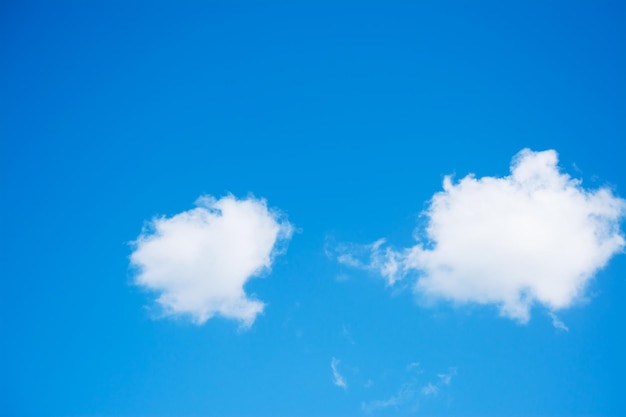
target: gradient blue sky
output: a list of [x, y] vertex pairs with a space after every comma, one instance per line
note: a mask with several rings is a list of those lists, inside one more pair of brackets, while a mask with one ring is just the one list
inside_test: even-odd
[[[329, 242], [370, 243], [383, 237], [400, 248], [412, 245], [419, 214], [447, 175], [505, 176], [512, 156], [524, 148], [558, 151], [562, 169], [592, 188], [606, 186], [626, 197], [626, 7], [619, 1], [341, 2], [38, 2], [9, 0], [0, 3], [0, 169], [1, 191], [0, 414], [7, 416], [406, 416], [624, 416], [626, 255], [616, 255], [588, 286], [585, 302], [558, 313], [570, 331], [556, 330], [545, 308], [536, 307], [527, 325], [500, 316], [493, 306], [422, 305], [410, 290], [389, 288], [376, 274], [336, 263], [325, 254]], [[249, 330], [241, 330], [235, 321], [217, 318], [198, 326], [184, 319], [155, 319], [151, 312], [154, 296], [133, 284], [130, 242], [137, 238], [147, 219], [189, 210], [200, 195], [225, 196], [228, 192], [241, 199], [252, 193], [284, 212], [298, 231], [269, 273], [245, 286], [268, 305]], [[333, 384], [332, 360], [347, 383], [346, 389]], [[440, 388], [436, 394], [424, 394], [429, 383]]]

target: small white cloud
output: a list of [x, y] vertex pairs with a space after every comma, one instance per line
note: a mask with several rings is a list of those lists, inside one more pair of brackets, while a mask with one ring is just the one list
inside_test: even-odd
[[342, 325], [341, 334], [349, 343], [353, 345], [355, 344], [354, 339], [353, 339], [351, 334], [348, 329], [345, 325]]
[[432, 384], [434, 383], [428, 383], [427, 385], [423, 387], [421, 391], [423, 395], [428, 396], [430, 396], [438, 394], [439, 390], [439, 386]]
[[423, 372], [419, 362], [413, 362], [408, 365], [407, 364], [406, 370], [410, 372], [421, 373]]
[[624, 249], [625, 240], [618, 226], [626, 211], [626, 201], [613, 195], [607, 187], [594, 190], [585, 189], [579, 181], [559, 171], [556, 151], [535, 152], [525, 149], [513, 158], [510, 176], [477, 178], [470, 174], [455, 184], [448, 176], [443, 183], [443, 190], [432, 197], [428, 208], [423, 214], [427, 220], [426, 228], [415, 233], [419, 241], [415, 246], [400, 251], [385, 247], [382, 239], [366, 247], [345, 246], [338, 248], [340, 263], [376, 271], [391, 285], [413, 272], [416, 277], [415, 291], [425, 297], [450, 300], [456, 303], [497, 304], [502, 315], [524, 322], [528, 321], [532, 304], [539, 303], [554, 311], [568, 307], [584, 296], [585, 287], [599, 269], [603, 268], [612, 256]]
[[337, 359], [333, 357], [331, 361], [331, 367], [333, 378], [333, 382], [335, 385], [340, 387], [344, 389], [347, 389], [347, 384], [346, 380], [343, 375], [339, 372], [338, 367], [340, 363], [341, 362]]
[[239, 200], [230, 195], [217, 200], [210, 196], [203, 196], [196, 201], [196, 208], [169, 217], [158, 217], [149, 222], [135, 242], [130, 259], [132, 266], [137, 268], [135, 284], [158, 293], [157, 303], [162, 307], [164, 315], [188, 315], [196, 324], [201, 324], [215, 315], [238, 320], [245, 327], [249, 327], [264, 308], [264, 303], [249, 297], [243, 287], [249, 279], [270, 269], [274, 255], [279, 254], [293, 234], [293, 226], [276, 212], [268, 209], [265, 200], [250, 198]]
[[568, 332], [570, 329], [566, 326], [564, 322], [560, 320], [558, 316], [552, 312], [549, 312], [549, 316], [551, 317], [553, 326], [557, 329]]
[[422, 394], [426, 396], [433, 396], [439, 393], [441, 388], [450, 384], [453, 376], [456, 374], [456, 368], [450, 368], [448, 373], [437, 374], [438, 381], [434, 382], [430, 382], [425, 386], [421, 390]]
[[454, 367], [449, 368], [449, 369], [447, 373], [439, 374], [437, 376], [439, 380], [439, 384], [440, 386], [445, 385], [449, 385], [451, 381], [453, 376], [456, 375], [456, 368]]
[[415, 396], [414, 383], [407, 383], [402, 385], [396, 394], [385, 400], [375, 400], [361, 403], [361, 408], [364, 412], [371, 413], [378, 410], [393, 407], [398, 407], [411, 401]]
[[338, 262], [346, 266], [378, 272], [386, 279], [388, 285], [394, 285], [401, 277], [401, 273], [400, 269], [402, 260], [402, 256], [388, 247], [382, 247], [386, 243], [386, 239], [380, 239], [368, 245], [345, 244], [339, 245], [333, 250], [327, 248], [326, 253], [330, 258], [335, 257]]
[[432, 397], [437, 396], [444, 387], [450, 384], [452, 378], [456, 373], [456, 368], [449, 368], [448, 373], [437, 374], [437, 380], [433, 382], [429, 382], [420, 388], [421, 383], [416, 375], [424, 373], [419, 363], [415, 362], [406, 366], [406, 371], [412, 374], [411, 379], [401, 385], [396, 394], [384, 400], [375, 400], [367, 402], [363, 402], [361, 405], [362, 410], [368, 413], [371, 413], [381, 409], [392, 407], [397, 408], [405, 408], [409, 407], [415, 410], [418, 406], [423, 397]]

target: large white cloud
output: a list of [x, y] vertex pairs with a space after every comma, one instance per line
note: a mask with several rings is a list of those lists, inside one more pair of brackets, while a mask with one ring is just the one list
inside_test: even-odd
[[159, 294], [157, 301], [166, 315], [188, 315], [199, 325], [215, 315], [238, 320], [245, 327], [250, 326], [265, 307], [262, 302], [251, 298], [244, 292], [244, 285], [250, 278], [270, 269], [273, 259], [292, 235], [293, 227], [276, 212], [268, 209], [266, 202], [252, 197], [240, 200], [230, 195], [217, 200], [210, 196], [203, 196], [196, 201], [197, 208], [168, 217], [160, 217], [152, 220], [134, 243], [134, 250], [131, 255], [131, 263], [137, 270], [135, 283]]
[[612, 256], [623, 250], [625, 240], [618, 226], [626, 211], [626, 201], [615, 196], [606, 188], [591, 190], [583, 188], [582, 183], [559, 171], [557, 153], [552, 150], [537, 152], [525, 149], [513, 158], [510, 176], [477, 178], [470, 174], [455, 184], [449, 176], [444, 179], [442, 191], [435, 194], [424, 214], [427, 220], [426, 229], [415, 232], [419, 243], [408, 249], [394, 250], [384, 245], [384, 239], [369, 245], [370, 258], [367, 262], [360, 261], [349, 252], [339, 255], [338, 261], [354, 266], [361, 266], [377, 271], [387, 279], [390, 285], [414, 272], [417, 277], [414, 289], [421, 295], [464, 303], [493, 304], [499, 306], [501, 314], [524, 322], [528, 321], [533, 303], [541, 303], [552, 311], [569, 307], [583, 296], [586, 286], [595, 273], [604, 266]]

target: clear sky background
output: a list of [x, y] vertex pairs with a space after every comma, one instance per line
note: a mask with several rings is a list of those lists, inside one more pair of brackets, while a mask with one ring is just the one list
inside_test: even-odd
[[[415, 246], [414, 229], [424, 227], [424, 211], [446, 176], [506, 177], [512, 157], [523, 149], [558, 151], [560, 171], [581, 180], [586, 190], [608, 187], [617, 196], [626, 197], [626, 7], [619, 1], [226, 2], [2, 1], [0, 5], [0, 263], [0, 414], [7, 416], [409, 416], [624, 416], [626, 255], [617, 253], [604, 268], [597, 268], [575, 302], [560, 310], [535, 302], [527, 322], [503, 315], [497, 303], [459, 303], [423, 299], [414, 287], [419, 271], [390, 286], [373, 260], [337, 259], [337, 251], [367, 251], [382, 237], [396, 250]], [[187, 315], [159, 313], [156, 292], [137, 284], [138, 270], [130, 264], [136, 240], [154, 216], [170, 217], [191, 209], [202, 194], [223, 198], [231, 193], [237, 199], [262, 198], [295, 228], [286, 250], [272, 258], [271, 268], [245, 283], [245, 294], [266, 305], [250, 326], [218, 315], [200, 323]]]

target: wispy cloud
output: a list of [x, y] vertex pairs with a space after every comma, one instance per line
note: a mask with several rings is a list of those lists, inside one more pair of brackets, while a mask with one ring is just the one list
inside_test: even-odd
[[437, 396], [444, 387], [450, 384], [454, 375], [456, 375], [456, 368], [449, 368], [448, 372], [437, 374], [435, 379], [425, 383], [422, 382], [421, 378], [416, 376], [423, 373], [421, 366], [416, 362], [407, 365], [406, 370], [408, 373], [412, 374], [408, 381], [402, 384], [395, 394], [386, 399], [363, 402], [360, 409], [368, 413], [387, 408], [404, 408], [408, 407], [413, 410], [418, 407], [421, 399]]
[[453, 376], [456, 374], [456, 368], [450, 368], [447, 373], [437, 374], [437, 381], [427, 383], [421, 390], [422, 394], [426, 396], [433, 396], [439, 394], [441, 388], [450, 384]]
[[452, 300], [457, 304], [468, 303], [493, 304], [499, 307], [501, 315], [523, 322], [529, 321], [531, 304], [539, 303], [554, 311], [568, 307], [584, 296], [585, 285], [616, 254], [623, 250], [625, 241], [618, 225], [626, 212], [626, 201], [617, 197], [607, 188], [592, 190], [584, 188], [581, 182], [560, 171], [556, 151], [535, 152], [525, 149], [513, 158], [510, 176], [477, 178], [470, 174], [455, 184], [449, 176], [443, 181], [443, 191], [436, 193], [423, 215], [428, 220], [425, 229], [415, 231], [419, 243], [406, 249], [394, 250], [381, 239], [369, 245], [341, 245], [337, 247], [336, 261], [349, 266], [376, 271], [392, 285], [410, 275], [415, 277], [414, 290], [425, 298]]
[[453, 376], [456, 375], [456, 368], [450, 368], [447, 373], [437, 374], [437, 380], [429, 382], [424, 386], [423, 386], [421, 391], [423, 395], [428, 396], [433, 396], [439, 394], [441, 388], [450, 384]]
[[333, 379], [333, 383], [337, 386], [338, 386], [344, 389], [347, 389], [347, 382], [345, 378], [339, 371], [338, 367], [340, 363], [338, 359], [333, 357], [331, 361], [331, 367]]
[[291, 224], [275, 211], [268, 209], [265, 200], [250, 198], [239, 200], [229, 195], [218, 200], [210, 196], [198, 198], [196, 208], [169, 217], [159, 217], [151, 220], [134, 243], [134, 249], [130, 257], [131, 265], [136, 268], [135, 284], [158, 293], [157, 303], [162, 307], [164, 315], [182, 315], [191, 317], [195, 323], [201, 324], [215, 315], [237, 320], [245, 327], [249, 327], [264, 308], [264, 303], [244, 293], [244, 285], [249, 279], [270, 269], [275, 255], [283, 251], [293, 232]]
[[365, 245], [351, 244], [341, 244], [331, 248], [326, 247], [326, 254], [330, 259], [334, 258], [338, 262], [344, 265], [355, 268], [363, 269], [380, 273], [387, 281], [387, 285], [392, 285], [402, 278], [402, 274], [400, 270], [402, 263], [402, 258], [401, 254], [385, 246], [386, 239], [380, 239], [370, 244]]
[[429, 382], [428, 384], [423, 387], [421, 391], [423, 395], [428, 396], [434, 395], [438, 394], [439, 390], [439, 386], [435, 385], [434, 384]]
[[367, 402], [363, 402], [361, 405], [361, 409], [366, 412], [369, 413], [382, 409], [392, 407], [397, 407], [411, 401], [416, 395], [414, 383], [406, 383], [401, 386], [396, 394], [385, 400], [375, 400]]
[[558, 316], [554, 313], [553, 312], [549, 312], [549, 316], [551, 317], [553, 326], [557, 329], [568, 332], [569, 328], [566, 326], [564, 322], [560, 320]]
[[408, 364], [406, 368], [407, 371], [418, 373], [423, 373], [423, 371], [419, 362], [413, 362], [409, 364]]
[[351, 334], [348, 329], [345, 325], [342, 325], [341, 332], [342, 337], [352, 345], [356, 344], [355, 343], [354, 339], [353, 339]]
[[456, 368], [450, 368], [447, 373], [438, 374], [437, 377], [438, 377], [439, 385], [441, 386], [445, 385], [449, 385], [451, 381], [453, 376], [456, 375]]

